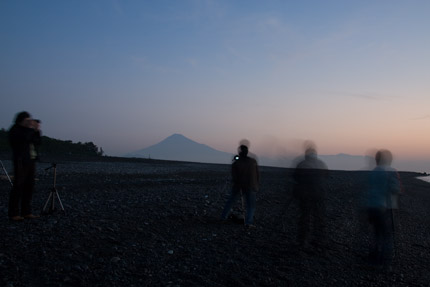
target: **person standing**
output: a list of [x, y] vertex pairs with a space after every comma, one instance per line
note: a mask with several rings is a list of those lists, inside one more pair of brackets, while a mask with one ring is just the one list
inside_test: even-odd
[[8, 214], [11, 221], [21, 221], [25, 219], [31, 219], [39, 217], [32, 214], [31, 204], [35, 181], [35, 162], [38, 157], [37, 150], [41, 140], [40, 121], [32, 119], [28, 112], [24, 111], [16, 114], [15, 122], [9, 131], [9, 140], [12, 150], [13, 155], [14, 175], [13, 186], [10, 194]]
[[369, 260], [371, 264], [388, 267], [391, 262], [393, 253], [394, 241], [393, 233], [394, 229], [390, 227], [390, 222], [394, 228], [394, 224], [392, 214], [393, 208], [397, 208], [397, 196], [401, 190], [401, 185], [397, 171], [391, 167], [393, 157], [390, 151], [386, 150], [380, 150], [375, 154], [376, 167], [370, 172], [369, 187], [367, 197], [367, 210], [369, 223], [373, 228], [374, 237], [373, 244], [370, 248], [369, 253]]
[[294, 197], [299, 201], [300, 214], [298, 222], [297, 244], [301, 247], [305, 247], [309, 236], [311, 224], [313, 225], [313, 244], [322, 248], [326, 240], [325, 197], [324, 181], [328, 174], [328, 169], [326, 164], [317, 157], [317, 152], [314, 144], [307, 143], [305, 147], [305, 154], [304, 159], [299, 162], [296, 167], [293, 174], [293, 178], [295, 182], [294, 191]]
[[254, 215], [256, 208], [256, 194], [259, 188], [260, 177], [258, 165], [256, 160], [248, 156], [248, 147], [244, 145], [240, 145], [239, 150], [239, 154], [235, 159], [232, 165], [232, 178], [233, 184], [230, 196], [224, 208], [221, 218], [225, 221], [227, 219], [232, 207], [240, 196], [244, 196], [246, 203], [246, 208], [245, 225], [248, 227], [254, 227]]

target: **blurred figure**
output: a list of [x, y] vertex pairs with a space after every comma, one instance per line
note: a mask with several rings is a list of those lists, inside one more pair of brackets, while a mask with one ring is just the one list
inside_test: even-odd
[[379, 150], [375, 156], [376, 167], [370, 172], [369, 187], [367, 198], [367, 210], [369, 223], [373, 227], [374, 235], [373, 246], [370, 247], [369, 258], [371, 264], [383, 266], [389, 266], [391, 262], [393, 254], [394, 238], [394, 225], [393, 208], [397, 208], [397, 196], [401, 189], [401, 186], [398, 173], [391, 165], [393, 158], [391, 152], [387, 150]]
[[318, 159], [315, 145], [310, 142], [306, 142], [304, 159], [298, 163], [293, 174], [293, 178], [295, 182], [294, 191], [294, 197], [299, 201], [300, 215], [298, 222], [298, 227], [297, 242], [300, 247], [306, 247], [312, 222], [313, 228], [313, 239], [312, 243], [318, 246], [322, 247], [326, 241], [325, 226], [325, 193], [323, 185], [324, 180], [328, 174], [328, 170], [327, 166], [322, 160]]
[[242, 139], [239, 143], [239, 147], [242, 146], [246, 146], [248, 148], [248, 152], [247, 156], [257, 161], [257, 165], [258, 163], [258, 159], [257, 155], [249, 151], [250, 149], [251, 144], [249, 140], [247, 139]]
[[248, 227], [254, 227], [254, 215], [256, 207], [256, 192], [258, 191], [260, 178], [258, 165], [256, 160], [248, 156], [248, 147], [245, 145], [240, 145], [239, 150], [239, 155], [235, 157], [232, 167], [232, 177], [233, 185], [230, 196], [224, 208], [221, 218], [226, 221], [234, 204], [240, 196], [244, 197], [246, 202], [246, 208], [245, 225]]
[[13, 186], [10, 195], [8, 215], [11, 221], [22, 221], [24, 218], [31, 219], [39, 217], [32, 214], [31, 204], [35, 180], [35, 161], [38, 157], [37, 152], [37, 148], [40, 144], [41, 135], [40, 132], [40, 121], [32, 119], [30, 114], [24, 111], [17, 114], [14, 124], [9, 131], [9, 139], [13, 154], [14, 174]]

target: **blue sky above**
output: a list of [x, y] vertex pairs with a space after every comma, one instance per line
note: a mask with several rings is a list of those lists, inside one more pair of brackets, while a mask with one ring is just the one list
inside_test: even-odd
[[430, 81], [430, 40], [428, 36], [430, 1], [87, 1], [14, 1], [2, 0], [0, 5], [0, 92], [2, 103], [0, 110], [0, 127], [9, 127], [16, 112], [26, 110], [42, 120], [44, 133], [49, 136], [77, 141], [92, 141], [112, 155], [119, 155], [151, 145], [174, 133], [181, 133], [194, 140], [228, 152], [234, 151], [239, 139], [249, 138], [257, 154], [289, 152], [298, 140], [311, 139], [317, 143], [321, 153], [331, 154], [340, 153], [362, 154], [370, 148], [389, 148], [398, 155], [430, 158], [430, 136], [426, 134], [430, 121]]

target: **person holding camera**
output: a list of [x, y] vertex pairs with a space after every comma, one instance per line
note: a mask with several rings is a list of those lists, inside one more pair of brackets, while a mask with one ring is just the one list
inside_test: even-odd
[[256, 207], [256, 192], [258, 191], [260, 178], [257, 161], [251, 157], [248, 156], [248, 147], [242, 144], [239, 148], [239, 155], [235, 159], [232, 165], [232, 175], [233, 187], [229, 198], [224, 208], [221, 218], [222, 220], [226, 220], [234, 204], [240, 196], [244, 196], [246, 203], [246, 215], [244, 219], [246, 227], [254, 227], [254, 215]]
[[24, 111], [16, 114], [15, 122], [9, 131], [9, 140], [12, 150], [13, 155], [14, 175], [13, 186], [10, 194], [8, 214], [11, 221], [21, 221], [25, 219], [33, 219], [39, 217], [32, 214], [31, 204], [35, 181], [35, 162], [38, 158], [37, 149], [40, 144], [41, 138], [40, 121], [31, 118], [31, 116], [28, 112]]

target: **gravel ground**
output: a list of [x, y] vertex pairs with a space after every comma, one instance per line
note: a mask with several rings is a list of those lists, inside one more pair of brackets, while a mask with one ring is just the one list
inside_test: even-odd
[[[257, 198], [256, 229], [246, 229], [240, 220], [219, 221], [219, 217], [230, 187], [230, 167], [226, 165], [150, 162], [105, 161], [101, 162], [60, 162], [57, 167], [57, 185], [66, 213], [58, 211], [35, 220], [13, 223], [7, 219], [7, 205], [10, 187], [4, 176], [0, 181], [0, 224], [1, 239], [0, 260], [0, 284], [7, 286], [344, 286], [430, 286], [429, 220], [430, 198], [430, 184], [415, 178], [417, 173], [401, 173], [404, 192], [400, 199], [401, 207], [396, 213], [396, 253], [391, 272], [374, 269], [365, 263], [369, 231], [362, 220], [361, 199], [366, 188], [367, 172], [331, 171], [327, 186], [327, 225], [329, 237], [325, 253], [313, 248], [299, 249], [295, 246], [296, 224], [299, 213], [296, 201], [291, 200], [290, 169], [261, 167], [262, 183]], [[53, 175], [52, 170], [47, 173], [43, 170], [50, 164], [38, 164], [38, 177], [33, 203], [35, 213], [39, 213], [48, 197]], [[10, 162], [5, 162], [6, 167], [10, 171]]]

